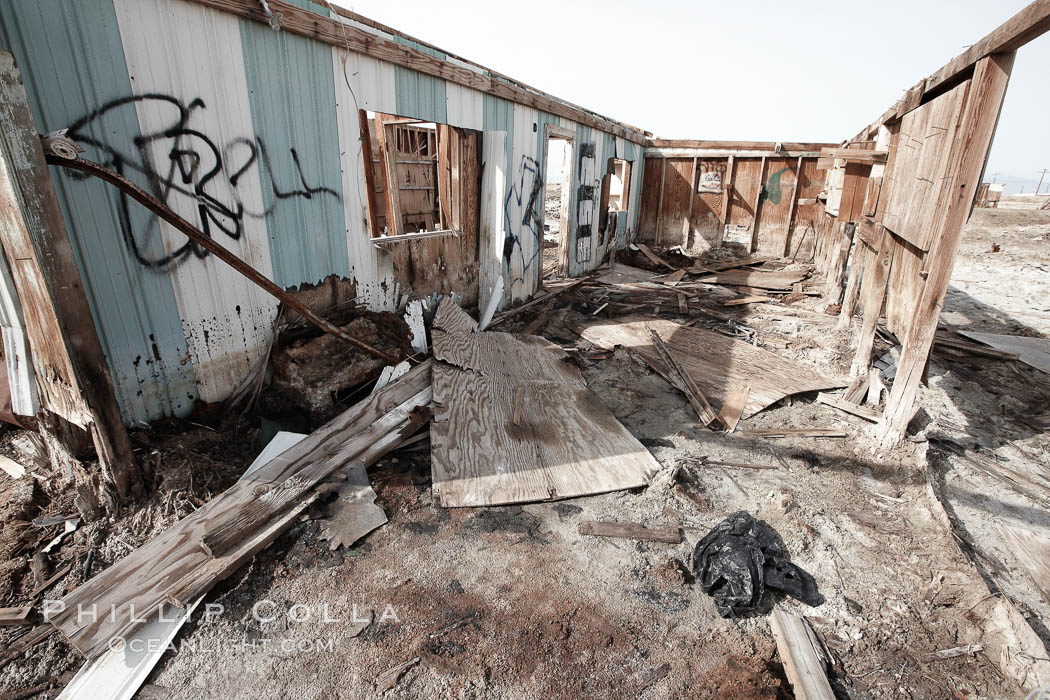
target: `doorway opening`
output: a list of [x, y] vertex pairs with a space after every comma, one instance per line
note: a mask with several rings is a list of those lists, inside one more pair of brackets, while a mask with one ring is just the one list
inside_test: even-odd
[[570, 217], [569, 215], [573, 177], [574, 132], [547, 123], [545, 127], [544, 155], [545, 171], [544, 176], [542, 262], [541, 280], [567, 277], [569, 273]]

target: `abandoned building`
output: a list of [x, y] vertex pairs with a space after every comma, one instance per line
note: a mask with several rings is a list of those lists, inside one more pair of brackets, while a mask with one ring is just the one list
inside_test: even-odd
[[175, 697], [1021, 698], [1050, 696], [1050, 312], [1046, 304], [1050, 207], [1010, 196], [983, 176], [1017, 50], [1050, 30], [1050, 0], [1037, 0], [913, 87], [861, 131], [814, 143], [666, 139], [575, 105], [323, 0], [11, 0], [0, 3], [0, 308], [7, 385], [0, 442], [0, 628], [0, 699]]

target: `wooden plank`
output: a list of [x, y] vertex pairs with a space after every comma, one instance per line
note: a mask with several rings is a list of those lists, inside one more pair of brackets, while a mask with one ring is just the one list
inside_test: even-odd
[[722, 302], [722, 306], [729, 306], [746, 305], [756, 303], [762, 303], [776, 300], [772, 297], [764, 296], [746, 296], [744, 297], [730, 300]]
[[662, 258], [652, 251], [651, 248], [643, 243], [638, 243], [637, 246], [640, 251], [654, 264], [661, 265], [673, 271], [677, 271], [678, 269], [668, 263]]
[[949, 283], [963, 228], [974, 201], [994, 133], [1015, 56], [1011, 54], [998, 54], [980, 61], [976, 68], [949, 170], [953, 175], [945, 185], [945, 209], [936, 223], [937, 231], [929, 252], [928, 274], [907, 333], [897, 371], [887, 404], [880, 433], [885, 443], [894, 443], [902, 439], [907, 425], [914, 413], [916, 395], [935, 335], [940, 312]]
[[729, 391], [727, 398], [718, 414], [718, 419], [725, 427], [727, 433], [732, 433], [735, 429], [740, 420], [744, 410], [747, 404], [750, 393], [750, 386], [744, 386]]
[[[645, 144], [645, 134], [635, 127], [612, 120], [527, 86], [475, 64], [447, 61], [406, 45], [327, 16], [302, 8], [284, 0], [269, 0], [268, 6], [274, 16], [279, 16], [282, 30], [432, 76], [571, 120], [612, 134], [639, 144]], [[269, 21], [262, 4], [254, 0], [190, 0], [197, 3], [268, 25]]]
[[697, 385], [656, 331], [649, 329], [650, 336], [656, 349], [662, 358], [673, 370], [680, 380], [685, 389], [686, 396], [696, 411], [704, 426], [708, 426], [717, 420], [717, 415]]
[[869, 163], [882, 162], [886, 162], [888, 155], [888, 151], [881, 151], [853, 148], [825, 148], [821, 150], [821, 157], [857, 162], [865, 162]]
[[801, 270], [793, 270], [771, 271], [743, 269], [730, 269], [728, 270], [720, 271], [713, 275], [698, 278], [697, 281], [710, 284], [717, 284], [731, 286], [744, 286], [763, 289], [791, 291], [794, 284], [801, 282], [808, 277], [808, 272]]
[[[435, 322], [433, 349], [438, 362], [434, 370], [435, 409], [431, 430], [432, 480], [435, 499], [444, 508], [549, 500], [644, 486], [660, 467], [650, 453], [608, 411], [586, 385], [578, 368], [568, 362], [566, 353], [542, 338], [488, 331], [477, 333], [449, 332]], [[525, 388], [515, 425], [514, 408], [520, 387]], [[442, 317], [455, 318], [455, 311], [439, 309]], [[440, 306], [455, 306], [447, 297]]]
[[876, 226], [878, 241], [877, 245], [868, 253], [869, 259], [866, 264], [868, 272], [863, 278], [860, 294], [862, 301], [862, 325], [857, 335], [858, 345], [850, 371], [854, 376], [866, 373], [870, 367], [876, 326], [885, 299], [891, 252], [891, 237], [882, 224]]
[[693, 246], [693, 234], [692, 223], [694, 206], [698, 184], [698, 158], [694, 156], [692, 159], [688, 208], [683, 223], [683, 240], [682, 245], [689, 249]]
[[0, 52], [0, 149], [0, 242], [8, 260], [25, 319], [41, 406], [90, 432], [100, 462], [102, 479], [122, 503], [142, 494], [141, 478], [121, 417], [107, 360], [103, 352], [60, 207], [21, 77], [10, 52]]
[[807, 622], [801, 617], [778, 608], [774, 612], [770, 622], [777, 645], [777, 649], [795, 696], [799, 700], [834, 700], [835, 696], [827, 677], [819, 646]]
[[675, 287], [682, 279], [686, 275], [686, 271], [680, 269], [673, 273], [672, 273], [660, 281], [664, 286]]
[[795, 363], [745, 342], [693, 327], [684, 327], [671, 321], [638, 316], [627, 316], [614, 321], [592, 320], [580, 324], [575, 328], [585, 339], [604, 348], [611, 349], [620, 346], [635, 354], [682, 391], [673, 371], [659, 355], [648, 332], [651, 327], [671, 349], [709, 402], [717, 405], [726, 403], [733, 388], [749, 386], [751, 391], [742, 417], [750, 417], [767, 406], [791, 394], [815, 391], [841, 386], [846, 383], [824, 377]]
[[655, 240], [658, 245], [662, 240], [662, 224], [664, 216], [664, 210], [665, 206], [664, 199], [665, 183], [666, 179], [667, 163], [666, 159], [660, 159], [660, 184], [658, 198], [658, 206], [656, 216], [656, 227]]
[[10, 607], [0, 608], [0, 626], [15, 626], [31, 624], [32, 606], [24, 606], [22, 607]]
[[753, 252], [757, 249], [758, 240], [757, 236], [764, 193], [765, 195], [765, 180], [767, 168], [767, 158], [762, 156], [758, 178], [758, 184], [752, 209], [753, 214], [750, 243], [748, 249], [749, 252]]
[[725, 226], [730, 224], [731, 205], [733, 197], [735, 158], [731, 154], [728, 159], [726, 181], [723, 187], [724, 191], [720, 219], [722, 225], [722, 229], [716, 242], [721, 243], [725, 230]]
[[784, 244], [780, 254], [780, 258], [788, 258], [790, 251], [790, 245], [799, 203], [799, 196], [801, 191], [800, 182], [803, 176], [804, 159], [799, 156], [796, 168], [796, 176], [792, 188], [790, 198], [790, 206], [787, 219], [787, 227], [784, 236]]
[[361, 150], [364, 167], [366, 198], [366, 214], [370, 235], [374, 238], [379, 236], [381, 232], [378, 225], [379, 210], [376, 194], [376, 185], [374, 178], [375, 169], [373, 163], [375, 157], [372, 151], [371, 131], [369, 127], [369, 122], [366, 110], [359, 110], [359, 123]]
[[874, 423], [878, 423], [882, 416], [876, 411], [857, 405], [845, 400], [822, 392], [817, 397], [818, 402]]
[[[301, 473], [303, 482], [313, 482], [353, 460], [368, 464], [396, 445], [397, 439], [420, 424], [411, 417], [391, 426], [393, 415], [403, 415], [415, 407], [425, 407], [430, 401], [430, 364], [429, 360], [351, 408], [202, 507], [61, 599], [65, 609], [49, 619], [89, 660], [105, 650], [111, 637], [124, 637], [172, 601], [181, 606], [189, 604], [246, 561], [281, 532], [264, 527], [255, 531], [242, 531], [242, 538], [230, 551], [216, 558], [209, 557], [200, 547], [201, 538], [228, 522], [241, 520], [246, 506], [254, 508], [260, 492], [280, 496]], [[77, 616], [77, 609], [89, 609], [93, 605], [108, 612], [95, 618]], [[256, 517], [253, 522], [266, 523]]]
[[378, 146], [378, 157], [380, 165], [380, 172], [384, 175], [383, 189], [386, 195], [387, 213], [386, 220], [387, 228], [395, 236], [403, 236], [405, 232], [400, 197], [400, 190], [394, 160], [395, 156], [391, 148], [391, 135], [388, 131], [385, 122], [389, 116], [376, 112], [374, 119], [375, 129]]
[[750, 150], [768, 151], [779, 154], [785, 151], [809, 151], [818, 152], [825, 148], [834, 148], [840, 144], [834, 143], [802, 142], [735, 141], [692, 140], [686, 139], [648, 139], [645, 143], [646, 148], [689, 148], [705, 150], [731, 151]]
[[581, 521], [578, 526], [578, 532], [583, 535], [662, 542], [679, 545], [682, 541], [681, 529], [677, 527], [644, 527], [637, 523], [629, 522], [594, 521]]
[[807, 438], [843, 438], [847, 437], [847, 432], [836, 429], [787, 428], [770, 428], [768, 429], [753, 429], [742, 432], [741, 435], [748, 437], [762, 437], [770, 439], [775, 439], [792, 437]]
[[1011, 524], [1002, 524], [998, 529], [1007, 543], [1011, 545], [1011, 551], [1014, 557], [1028, 573], [1046, 602], [1050, 605], [1050, 540], [1025, 527]]
[[925, 79], [923, 92], [929, 92], [952, 80], [978, 63], [981, 59], [998, 53], [1013, 52], [1050, 30], [1050, 0], [1036, 0], [973, 45], [940, 69]]
[[[1025, 364], [1050, 374], [1050, 339], [965, 331], [957, 331], [962, 335], [994, 348], [1004, 355], [1013, 356]], [[946, 342], [939, 339], [934, 342]]]

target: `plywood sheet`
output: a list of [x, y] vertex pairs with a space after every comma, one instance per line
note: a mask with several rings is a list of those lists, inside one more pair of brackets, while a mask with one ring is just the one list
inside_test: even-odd
[[[434, 414], [431, 426], [433, 489], [438, 503], [443, 507], [480, 506], [554, 499], [599, 493], [645, 485], [660, 466], [646, 449], [626, 430], [588, 388], [581, 374], [560, 348], [537, 336], [519, 336], [498, 332], [465, 333], [440, 327], [437, 318], [432, 336], [436, 361], [433, 374]], [[453, 318], [454, 328], [467, 326], [446, 310], [441, 316]]]
[[894, 159], [887, 169], [885, 176], [893, 180], [883, 218], [884, 225], [899, 236], [922, 250], [928, 250], [933, 239], [935, 222], [940, 220], [938, 215], [945, 200], [946, 187], [953, 176], [950, 159], [957, 129], [968, 93], [970, 81], [966, 81], [951, 90], [905, 115], [901, 123]]
[[1050, 373], [1050, 339], [963, 331], [959, 330], [960, 334], [1004, 352], [1016, 354], [1021, 361], [1046, 373]]
[[621, 346], [635, 353], [656, 371], [668, 377], [670, 371], [652, 344], [648, 329], [653, 328], [680, 359], [681, 363], [711, 403], [716, 406], [724, 404], [731, 391], [749, 385], [750, 393], [743, 414], [745, 418], [790, 395], [845, 386], [846, 382], [826, 377], [784, 358], [741, 341], [692, 327], [683, 327], [670, 321], [638, 316], [630, 316], [613, 321], [597, 321], [578, 327], [577, 331], [588, 341], [605, 348]]

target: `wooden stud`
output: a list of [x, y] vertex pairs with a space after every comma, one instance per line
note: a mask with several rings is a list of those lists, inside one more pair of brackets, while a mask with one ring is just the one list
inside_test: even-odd
[[402, 236], [405, 232], [400, 203], [400, 187], [397, 178], [397, 170], [393, 152], [389, 142], [389, 137], [393, 136], [393, 132], [387, 133], [387, 115], [376, 112], [374, 120], [379, 152], [380, 168], [385, 180], [384, 187], [387, 197], [387, 229], [393, 235]]
[[692, 159], [691, 182], [688, 210], [683, 225], [683, 246], [688, 249], [692, 247], [693, 230], [692, 226], [693, 210], [698, 183], [697, 184], [698, 172], [698, 158], [694, 156]]
[[795, 219], [798, 209], [799, 204], [800, 182], [803, 172], [803, 163], [804, 159], [800, 156], [797, 161], [795, 182], [792, 187], [790, 206], [787, 221], [787, 229], [784, 236], [784, 246], [780, 257], [786, 258], [789, 255]]
[[370, 129], [366, 110], [359, 110], [359, 123], [362, 155], [365, 179], [367, 218], [367, 222], [371, 238], [379, 237], [381, 233], [378, 228], [378, 205], [376, 195], [374, 171], [374, 156], [372, 149]]
[[656, 226], [656, 244], [659, 245], [662, 239], [662, 224], [664, 204], [663, 197], [667, 166], [667, 159], [661, 159], [661, 175], [658, 199], [658, 204]]
[[723, 185], [723, 196], [721, 216], [721, 220], [722, 226], [718, 242], [721, 243], [725, 231], [725, 227], [730, 224], [731, 205], [733, 197], [733, 178], [735, 166], [735, 159], [733, 155], [728, 156], [726, 181]]
[[116, 399], [114, 386], [93, 318], [21, 76], [10, 53], [0, 51], [0, 123], [5, 124], [0, 135], [0, 235], [24, 313], [42, 407], [72, 423], [88, 429], [94, 443], [105, 483], [115, 491], [117, 500], [124, 503], [142, 494], [142, 482]]
[[764, 155], [761, 160], [758, 187], [754, 203], [753, 210], [752, 224], [749, 248], [749, 252], [753, 253], [756, 249], [761, 206], [765, 189], [765, 178], [767, 167], [767, 159]]

